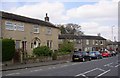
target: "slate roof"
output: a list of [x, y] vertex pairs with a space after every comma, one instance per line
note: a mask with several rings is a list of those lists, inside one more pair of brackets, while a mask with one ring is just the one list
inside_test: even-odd
[[120, 43], [118, 42], [114, 42], [110, 41], [112, 42], [107, 42], [108, 45], [116, 45]]
[[60, 36], [59, 34], [59, 39], [77, 39], [77, 36], [72, 34], [61, 34]]
[[119, 44], [120, 46], [120, 42], [116, 42]]
[[14, 13], [9, 13], [1, 11], [0, 12], [0, 17], [5, 18], [3, 19], [7, 19], [19, 21], [28, 23], [37, 24], [42, 26], [46, 26], [55, 28], [59, 28], [57, 27], [51, 23], [49, 22], [44, 21], [37, 19], [27, 17], [19, 15], [13, 14]]
[[100, 36], [96, 36], [84, 35], [79, 36], [71, 34], [61, 34], [60, 36], [59, 34], [59, 39], [88, 39], [101, 40], [106, 40], [106, 39]]

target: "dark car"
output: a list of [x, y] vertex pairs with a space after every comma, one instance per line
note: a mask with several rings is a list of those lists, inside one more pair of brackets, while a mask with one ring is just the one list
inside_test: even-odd
[[82, 51], [78, 51], [74, 52], [74, 53], [72, 57], [72, 61], [84, 61], [82, 62], [89, 60], [90, 62], [91, 59], [88, 53], [86, 52], [82, 52], [84, 51], [80, 52]]
[[102, 56], [100, 52], [98, 51], [91, 51], [90, 50], [89, 55], [91, 58], [92, 59], [102, 59]]

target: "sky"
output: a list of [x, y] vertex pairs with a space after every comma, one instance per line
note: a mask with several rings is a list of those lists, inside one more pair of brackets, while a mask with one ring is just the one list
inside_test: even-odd
[[[31, 0], [27, 1], [23, 0], [2, 0], [0, 8], [0, 10], [7, 12], [21, 15], [25, 16], [42, 20], [44, 20], [45, 14], [46, 13], [48, 13], [48, 15], [50, 18], [50, 22], [54, 24], [63, 24], [72, 23], [81, 25], [81, 30], [85, 33], [83, 34], [90, 35], [96, 35], [99, 33], [101, 33], [101, 36], [107, 39], [114, 40], [118, 40], [118, 1], [120, 0]], [[112, 34], [112, 28], [113, 30], [113, 37]]]

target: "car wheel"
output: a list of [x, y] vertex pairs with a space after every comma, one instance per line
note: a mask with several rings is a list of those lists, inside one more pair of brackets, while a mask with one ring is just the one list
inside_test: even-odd
[[90, 57], [89, 60], [90, 61], [93, 59]]
[[85, 58], [82, 58], [82, 61], [85, 62]]

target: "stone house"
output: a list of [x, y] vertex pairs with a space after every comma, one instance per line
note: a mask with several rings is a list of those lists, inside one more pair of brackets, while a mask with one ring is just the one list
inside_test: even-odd
[[4, 39], [5, 38], [11, 38], [15, 40], [15, 45], [16, 49], [22, 49], [22, 50], [27, 52], [28, 54], [32, 54], [33, 47], [34, 48], [35, 48], [39, 46], [47, 46], [53, 50], [57, 50], [58, 48], [58, 35], [60, 31], [58, 27], [57, 27], [53, 24], [49, 22], [49, 18], [46, 13], [45, 21], [37, 19], [27, 17], [19, 15], [13, 14], [14, 13], [9, 13], [1, 11], [0, 12], [0, 28], [1, 33], [0, 37]]

